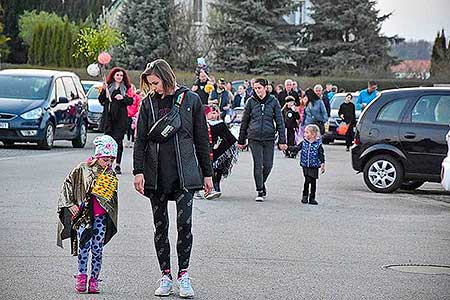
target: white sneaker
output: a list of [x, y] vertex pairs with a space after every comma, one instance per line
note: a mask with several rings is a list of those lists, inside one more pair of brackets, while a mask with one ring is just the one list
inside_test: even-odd
[[204, 197], [208, 200], [212, 200], [220, 197], [221, 196], [221, 192], [219, 192], [212, 190], [214, 191], [212, 191]]
[[160, 286], [155, 290], [155, 296], [168, 296], [172, 294], [173, 294], [173, 280], [167, 275], [163, 275], [158, 281], [160, 282]]
[[202, 191], [196, 191], [194, 194], [193, 198], [196, 200], [203, 200], [205, 199], [202, 193], [200, 192]]
[[260, 191], [255, 199], [255, 201], [259, 202], [263, 202], [264, 200], [264, 198], [265, 196], [263, 191]]
[[189, 276], [187, 272], [185, 272], [182, 276], [182, 277], [178, 279], [179, 289], [179, 294], [181, 298], [192, 298], [194, 297], [194, 293], [191, 282]]

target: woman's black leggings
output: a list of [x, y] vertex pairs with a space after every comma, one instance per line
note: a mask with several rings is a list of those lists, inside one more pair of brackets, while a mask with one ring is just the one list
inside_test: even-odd
[[311, 192], [310, 194], [313, 199], [315, 197], [316, 189], [316, 183], [317, 179], [310, 176], [305, 176], [304, 186], [303, 195], [306, 196], [309, 194], [309, 186], [311, 186]]
[[135, 142], [134, 141], [134, 130], [132, 128], [132, 118], [130, 117], [128, 117], [127, 122], [127, 141]]
[[178, 264], [179, 270], [188, 269], [193, 240], [191, 229], [192, 225], [193, 192], [179, 191], [168, 195], [146, 190], [145, 195], [150, 198], [153, 213], [154, 231], [154, 243], [161, 271], [164, 271], [171, 268], [170, 259], [169, 227], [168, 204], [168, 199], [176, 201], [177, 217], [177, 231], [178, 233], [177, 242]]

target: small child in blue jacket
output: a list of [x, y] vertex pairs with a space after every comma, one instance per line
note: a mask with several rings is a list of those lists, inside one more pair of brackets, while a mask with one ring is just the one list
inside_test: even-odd
[[[319, 203], [315, 200], [316, 192], [316, 182], [319, 176], [319, 168], [322, 175], [325, 171], [325, 157], [320, 136], [320, 131], [319, 126], [312, 124], [306, 126], [304, 136], [304, 140], [297, 145], [288, 147], [290, 151], [300, 152], [300, 165], [303, 169], [303, 173], [305, 178], [302, 198], [301, 203], [316, 205]], [[311, 193], [309, 193], [309, 188], [311, 185]]]

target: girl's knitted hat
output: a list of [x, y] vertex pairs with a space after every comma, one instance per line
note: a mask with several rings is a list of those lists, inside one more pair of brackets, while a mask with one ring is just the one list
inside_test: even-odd
[[117, 157], [118, 147], [118, 146], [116, 142], [111, 136], [107, 135], [103, 135], [95, 138], [93, 142], [96, 147], [95, 149], [95, 153], [94, 157], [96, 158], [105, 157]]

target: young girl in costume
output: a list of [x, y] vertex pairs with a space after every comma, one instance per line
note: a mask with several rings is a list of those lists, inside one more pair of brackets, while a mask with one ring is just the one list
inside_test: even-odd
[[220, 117], [220, 113], [217, 107], [205, 106], [205, 112], [208, 123], [208, 130], [209, 140], [211, 147], [211, 159], [214, 173], [213, 178], [214, 190], [204, 196], [209, 200], [220, 197], [221, 193], [220, 183], [222, 179], [227, 177], [231, 172], [232, 167], [237, 161], [239, 153], [236, 144], [237, 140], [228, 128], [224, 121]]
[[[78, 257], [78, 273], [75, 277], [76, 281], [75, 288], [76, 292], [81, 293], [87, 292], [94, 293], [99, 293], [98, 279], [102, 264], [102, 258], [103, 248], [117, 231], [118, 198], [117, 194], [118, 180], [116, 174], [112, 169], [112, 165], [117, 155], [118, 147], [112, 136], [105, 135], [95, 138], [94, 143], [96, 147], [94, 156], [76, 166], [64, 180], [58, 202], [58, 216], [59, 216], [57, 245], [62, 247], [62, 239], [71, 238], [72, 254]], [[91, 270], [88, 289], [87, 286], [87, 268], [89, 257], [91, 251]]]

